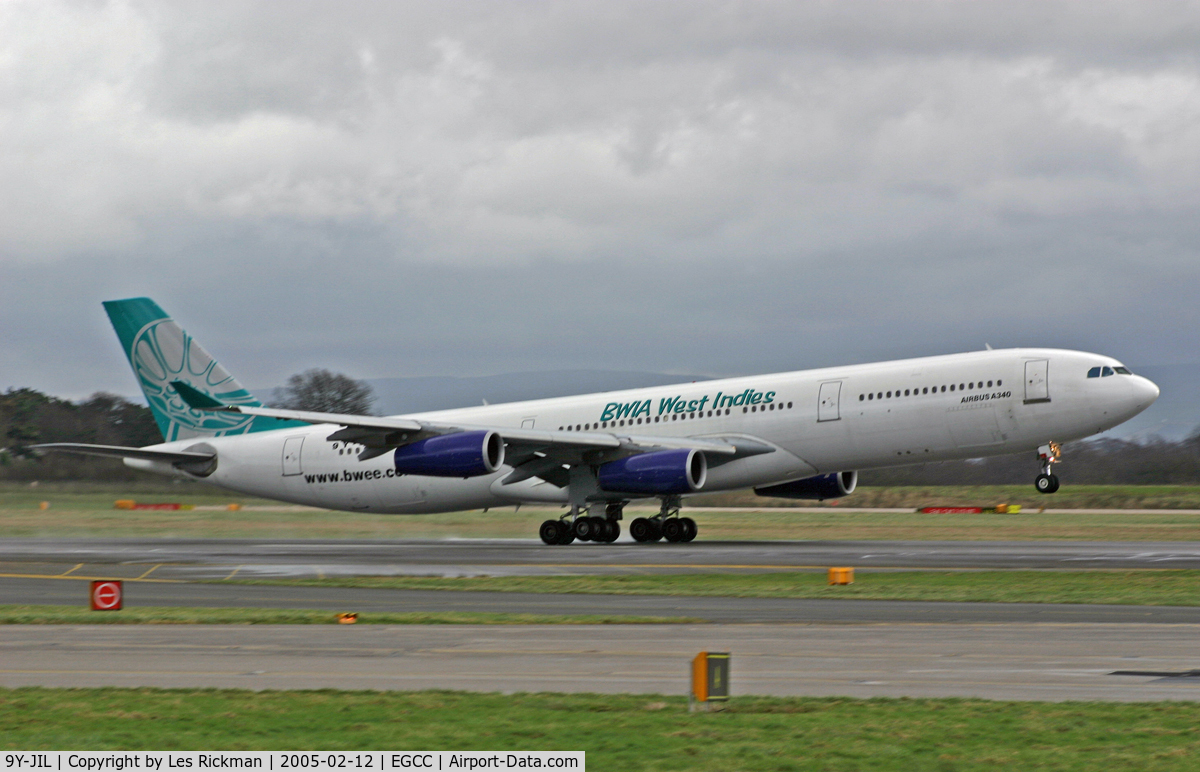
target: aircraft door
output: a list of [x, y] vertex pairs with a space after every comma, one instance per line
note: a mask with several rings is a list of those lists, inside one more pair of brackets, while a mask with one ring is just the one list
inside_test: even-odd
[[301, 455], [304, 436], [286, 437], [283, 448], [282, 463], [282, 476], [295, 476], [302, 474], [301, 461]]
[[1025, 404], [1051, 402], [1048, 392], [1048, 360], [1033, 360], [1025, 362]]
[[817, 422], [835, 421], [840, 419], [840, 397], [841, 381], [821, 383], [819, 391], [818, 414]]

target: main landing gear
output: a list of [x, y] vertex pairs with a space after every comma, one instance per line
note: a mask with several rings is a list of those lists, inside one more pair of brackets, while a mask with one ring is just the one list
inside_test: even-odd
[[655, 542], [664, 538], [669, 542], [675, 543], [692, 541], [698, 533], [698, 527], [693, 519], [680, 516], [680, 500], [678, 496], [664, 497], [659, 514], [652, 518], [637, 518], [630, 523], [630, 534], [637, 542]]
[[1051, 494], [1059, 490], [1060, 484], [1059, 477], [1052, 472], [1052, 465], [1061, 461], [1061, 446], [1055, 442], [1051, 442], [1042, 446], [1038, 449], [1041, 472], [1035, 479], [1035, 487], [1040, 493]]
[[[590, 516], [589, 509], [574, 507], [560, 519], [543, 521], [538, 534], [543, 542], [549, 545], [567, 545], [577, 540], [613, 543], [619, 536], [624, 502], [611, 502], [606, 505], [603, 517]], [[664, 540], [675, 543], [689, 542], [696, 538], [698, 528], [695, 521], [687, 517], [680, 517], [680, 500], [678, 496], [664, 497], [660, 512], [652, 518], [639, 517], [630, 522], [629, 533], [636, 541], [646, 543]]]
[[590, 510], [573, 507], [569, 513], [558, 520], [547, 520], [540, 525], [539, 536], [547, 545], [562, 545], [569, 544], [576, 540], [609, 543], [615, 542], [619, 536], [624, 502], [612, 502], [606, 505], [604, 517], [591, 516], [587, 514]]

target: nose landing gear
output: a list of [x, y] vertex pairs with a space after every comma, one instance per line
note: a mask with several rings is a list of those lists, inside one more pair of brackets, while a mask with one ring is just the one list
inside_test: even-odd
[[1061, 448], [1059, 444], [1053, 441], [1045, 445], [1041, 446], [1038, 451], [1041, 468], [1041, 472], [1035, 479], [1035, 487], [1040, 493], [1049, 494], [1056, 492], [1060, 486], [1059, 477], [1052, 472], [1052, 465], [1061, 461]]

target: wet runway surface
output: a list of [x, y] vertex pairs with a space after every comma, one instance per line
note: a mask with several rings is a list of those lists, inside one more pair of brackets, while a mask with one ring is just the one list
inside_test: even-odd
[[[555, 594], [302, 587], [169, 582], [130, 582], [125, 585], [126, 606], [236, 607], [314, 609], [335, 612], [458, 612], [630, 615], [688, 619], [719, 623], [818, 623], [865, 624], [921, 622], [942, 624], [1035, 622], [1086, 624], [1111, 623], [1200, 624], [1200, 607], [1170, 607], [1068, 604], [972, 603], [893, 601], [615, 595]], [[82, 580], [0, 577], [0, 604], [84, 605], [89, 585]]]
[[1200, 626], [1003, 624], [999, 625], [852, 625], [440, 626], [8, 626], [0, 634], [0, 685], [208, 687], [263, 689], [318, 688], [393, 690], [435, 688], [509, 692], [530, 691], [686, 694], [690, 659], [700, 650], [731, 652], [731, 694], [956, 697], [1029, 700], [1194, 700], [1200, 697], [1200, 678], [1112, 675], [1119, 670], [1182, 672], [1196, 667], [1200, 657], [1195, 646]]
[[689, 660], [698, 650], [732, 651], [734, 694], [889, 696], [974, 696], [1001, 699], [1200, 700], [1200, 678], [1110, 675], [1117, 670], [1183, 672], [1200, 668], [1200, 608], [1032, 604], [998, 604], [506, 593], [258, 586], [203, 580], [364, 574], [507, 575], [817, 571], [836, 564], [871, 570], [908, 568], [1200, 568], [1200, 545], [1185, 543], [937, 542], [698, 542], [687, 545], [574, 545], [559, 549], [524, 540], [423, 541], [153, 540], [148, 539], [72, 540], [0, 539], [0, 603], [85, 605], [89, 578], [125, 578], [127, 605], [288, 608], [367, 612], [457, 611], [654, 616], [706, 622], [663, 625], [433, 626], [0, 626], [0, 686], [195, 686], [269, 688], [461, 689], [491, 691], [586, 691], [683, 694]]
[[581, 543], [552, 548], [534, 540], [351, 540], [329, 541], [237, 539], [24, 539], [0, 538], [0, 574], [58, 574], [72, 569], [74, 574], [186, 580], [204, 579], [354, 575], [430, 575], [435, 576], [687, 573], [816, 570], [842, 565], [871, 569], [979, 569], [1200, 568], [1200, 542], [833, 541], [695, 542], [689, 544]]

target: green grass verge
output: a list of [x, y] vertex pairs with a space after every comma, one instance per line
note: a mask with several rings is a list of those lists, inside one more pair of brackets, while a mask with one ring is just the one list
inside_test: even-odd
[[682, 697], [578, 694], [474, 694], [438, 691], [381, 693], [324, 691], [254, 692], [237, 690], [71, 689], [0, 689], [0, 744], [7, 750], [364, 750], [585, 750], [588, 770], [905, 770], [1192, 770], [1200, 763], [1200, 707], [1195, 703], [1036, 703], [949, 699], [735, 698], [724, 712], [688, 714]]
[[823, 573], [795, 572], [744, 574], [673, 574], [646, 576], [603, 576], [465, 577], [459, 578], [376, 576], [249, 581], [243, 583], [260, 584], [434, 590], [596, 594], [900, 600], [925, 601], [1006, 602], [1200, 606], [1200, 570], [1169, 569], [1116, 571], [939, 571], [857, 572], [853, 585], [829, 586]]
[[[1200, 541], [1200, 515], [1175, 509], [1200, 509], [1200, 486], [1069, 486], [1053, 496], [1039, 496], [1031, 486], [930, 487], [862, 488], [852, 496], [808, 511], [797, 511], [794, 504], [815, 505], [819, 502], [794, 502], [738, 493], [688, 499], [689, 506], [758, 507], [757, 511], [693, 510], [703, 540], [843, 539], [890, 540], [1051, 540]], [[529, 507], [411, 516], [340, 512], [293, 506], [226, 493], [194, 483], [147, 491], [118, 484], [45, 484], [35, 487], [0, 482], [0, 536], [73, 537], [384, 539], [427, 538], [535, 538], [540, 521], [560, 514], [560, 509]], [[1021, 514], [930, 515], [914, 512], [862, 512], [862, 507], [915, 507], [927, 505], [961, 505], [994, 506], [1001, 503], [1024, 504]], [[178, 511], [115, 510], [112, 503], [121, 497], [150, 502], [170, 501], [195, 505], [199, 509]], [[1059, 509], [1108, 507], [1166, 509], [1154, 512], [1038, 513], [1039, 505]], [[247, 507], [237, 512], [223, 508], [232, 502]], [[627, 519], [649, 509], [630, 507]]]
[[[845, 499], [805, 511], [775, 506], [818, 502], [789, 502], [735, 494], [689, 499], [690, 507], [724, 502], [723, 506], [759, 507], [753, 511], [693, 509], [702, 540], [852, 539], [875, 540], [1053, 540], [1200, 541], [1200, 515], [1177, 509], [1200, 509], [1200, 486], [1074, 486], [1048, 498], [1017, 486], [864, 489]], [[554, 508], [522, 507], [416, 516], [403, 516], [327, 511], [244, 497], [193, 484], [178, 486], [178, 490], [144, 492], [113, 485], [43, 485], [36, 488], [0, 483], [0, 536], [29, 537], [274, 538], [331, 539], [484, 538], [536, 538], [539, 523], [562, 512]], [[1026, 510], [1018, 514], [921, 514], [914, 510], [919, 505], [994, 505], [1002, 503], [1024, 503]], [[121, 497], [150, 502], [169, 501], [195, 505], [197, 510], [114, 510], [113, 502]], [[1040, 513], [1036, 506], [1153, 508], [1168, 510], [1149, 512]], [[911, 507], [914, 511], [899, 512], [860, 511], [864, 507]], [[631, 506], [627, 519], [650, 510]], [[231, 502], [247, 507], [237, 512], [224, 509]]]
[[[47, 605], [0, 605], [0, 625], [7, 624], [337, 624], [336, 614], [327, 611], [244, 608], [132, 607], [116, 611], [92, 611], [86, 607]], [[421, 612], [399, 613], [367, 612], [359, 614], [357, 624], [408, 625], [463, 624], [489, 625], [520, 624], [654, 624], [700, 622], [705, 620], [689, 618], [622, 615], [555, 615], [473, 612]]]

